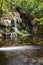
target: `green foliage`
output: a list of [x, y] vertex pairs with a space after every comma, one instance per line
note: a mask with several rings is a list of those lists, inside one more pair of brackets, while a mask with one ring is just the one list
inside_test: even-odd
[[[16, 6], [14, 7], [21, 9], [19, 10], [26, 11], [24, 12], [31, 14], [29, 15], [33, 15], [39, 20], [41, 17], [43, 18], [43, 0], [12, 0], [11, 2], [12, 6]], [[43, 21], [40, 21], [40, 24], [43, 24]], [[38, 19], [38, 18], [39, 18], [39, 19]]]
[[10, 5], [8, 1], [6, 0], [0, 0], [0, 15], [1, 17], [3, 13], [7, 11], [8, 11]]
[[43, 18], [40, 18], [40, 25], [43, 25]]
[[36, 21], [40, 24], [38, 25], [43, 25], [43, 18], [34, 18], [34, 21]]
[[22, 38], [24, 41], [28, 39], [28, 37], [27, 36], [23, 36]]
[[38, 21], [39, 23], [39, 19], [38, 18], [34, 18], [34, 21]]
[[[23, 36], [22, 38], [24, 41], [27, 40], [28, 36]], [[20, 31], [24, 34], [27, 34], [27, 31], [25, 30]]]
[[25, 34], [28, 32], [25, 30], [20, 31]]
[[[35, 17], [41, 19], [39, 18], [43, 18], [43, 0], [0, 0], [0, 17], [1, 15], [1, 14], [5, 12], [10, 9], [11, 9], [11, 7], [19, 8], [20, 10], [25, 11], [25, 12], [31, 14], [29, 15], [34, 15]], [[43, 24], [43, 21], [40, 21], [40, 24]]]

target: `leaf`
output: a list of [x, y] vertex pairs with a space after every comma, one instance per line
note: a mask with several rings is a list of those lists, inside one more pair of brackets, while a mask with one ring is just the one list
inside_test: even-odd
[[40, 18], [40, 21], [43, 21], [43, 18]]
[[40, 25], [43, 25], [43, 21], [42, 22], [41, 20]]
[[34, 18], [34, 21], [39, 21], [37, 22], [41, 21], [37, 18]]

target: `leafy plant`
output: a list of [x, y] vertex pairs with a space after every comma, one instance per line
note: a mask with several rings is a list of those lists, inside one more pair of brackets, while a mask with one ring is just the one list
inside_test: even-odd
[[[43, 17], [43, 0], [0, 0], [0, 16], [5, 12], [12, 8], [14, 5], [15, 8], [19, 8], [20, 10], [25, 11], [25, 12], [31, 14], [29, 15], [34, 15], [36, 19], [37, 18], [40, 19], [41, 18], [42, 19]], [[41, 19], [40, 24], [41, 26], [43, 23], [43, 22]]]
[[3, 13], [7, 11], [8, 11], [8, 10], [10, 6], [9, 2], [6, 0], [0, 0], [0, 15], [1, 17]]
[[39, 23], [39, 25], [43, 25], [43, 18], [38, 18], [40, 19], [37, 18], [35, 18], [33, 19]]

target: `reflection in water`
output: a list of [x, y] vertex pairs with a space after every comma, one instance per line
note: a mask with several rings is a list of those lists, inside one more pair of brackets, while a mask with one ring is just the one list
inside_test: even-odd
[[[4, 63], [4, 65], [43, 65], [43, 55], [42, 58], [41, 57], [38, 57], [38, 51], [37, 50], [31, 50], [30, 51], [29, 50], [27, 51], [27, 50], [21, 52], [14, 52], [12, 51], [12, 52], [2, 52], [3, 53], [3, 56], [2, 57], [4, 57], [4, 59], [2, 58], [2, 64], [1, 64], [1, 62], [0, 62], [0, 65], [3, 65], [3, 63]], [[33, 56], [34, 55], [34, 57]], [[5, 61], [3, 62], [3, 61]], [[40, 50], [39, 50], [40, 51]], [[41, 60], [42, 60], [42, 61]], [[5, 62], [5, 63], [4, 62]]]
[[43, 46], [43, 38], [39, 37], [34, 37], [30, 38], [32, 37], [27, 37], [27, 39], [25, 40], [21, 37], [23, 36], [18, 36], [18, 40], [16, 41], [15, 42], [15, 37], [6, 37], [0, 38], [0, 47], [7, 46], [12, 46], [25, 45], [39, 45]]
[[[0, 51], [0, 65], [43, 65], [43, 49], [38, 50], [37, 48], [37, 50], [33, 49], [34, 50], [30, 49], [32, 50], [27, 50], [19, 52], [20, 51], [16, 52], [18, 51], [13, 52], [15, 51], [7, 52], [8, 51], [4, 52]], [[29, 43], [32, 44], [36, 44], [36, 43], [38, 44], [41, 45], [38, 43], [42, 43], [42, 41], [43, 43], [42, 38], [34, 37], [26, 39], [28, 40], [23, 40], [21, 37], [17, 39], [19, 40], [16, 42], [14, 38], [15, 37], [7, 37], [9, 36], [1, 38], [0, 39], [0, 47], [13, 46], [18, 46], [25, 45], [29, 45]]]
[[15, 37], [12, 37], [8, 36], [6, 37], [0, 38], [0, 47], [5, 46], [3, 45], [7, 46], [11, 46], [22, 45], [42, 45], [43, 47], [43, 39], [39, 37], [35, 37], [37, 38], [34, 37], [30, 38], [31, 37], [27, 37], [27, 39], [25, 40], [21, 37], [23, 36], [19, 36], [18, 39], [18, 41], [15, 41]]
[[[0, 51], [0, 62], [1, 60], [0, 65], [43, 65], [43, 49], [38, 49], [40, 50], [36, 49], [38, 50], [32, 49], [34, 50], [30, 49], [32, 50], [27, 50], [19, 52], [20, 51], [17, 51], [13, 52], [15, 51], [7, 52], [8, 51], [4, 52]], [[1, 46], [0, 47], [12, 46], [20, 45], [20, 46], [23, 45], [23, 43], [21, 43], [21, 45], [18, 43], [19, 44], [14, 44], [16, 43], [13, 38], [13, 36], [11, 40], [11, 38], [3, 38], [1, 39], [0, 37], [0, 44]], [[25, 44], [24, 45], [28, 44], [27, 43]], [[19, 40], [20, 40], [20, 39], [19, 38]], [[24, 42], [25, 42], [25, 41], [24, 40]]]

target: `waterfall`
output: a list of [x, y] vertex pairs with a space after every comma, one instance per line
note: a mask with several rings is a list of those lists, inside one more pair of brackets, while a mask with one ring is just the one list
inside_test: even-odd
[[15, 17], [14, 16], [14, 20], [13, 18], [14, 22], [15, 28], [17, 28], [17, 21]]
[[22, 36], [31, 36], [31, 34], [25, 34], [18, 30], [17, 25], [17, 20], [15, 16], [12, 21], [13, 25], [12, 23], [12, 28], [13, 32], [11, 33], [11, 37], [15, 37], [14, 38], [16, 42], [18, 40], [17, 36], [18, 38], [17, 33]]
[[17, 29], [17, 21], [16, 17], [14, 17], [12, 22], [13, 24], [12, 28], [16, 33]]
[[11, 37], [14, 37], [15, 41], [17, 41], [17, 33], [15, 32], [18, 32], [17, 25], [17, 21], [16, 17], [14, 17], [12, 22], [13, 24], [12, 28], [13, 30], [12, 34], [11, 32]]

